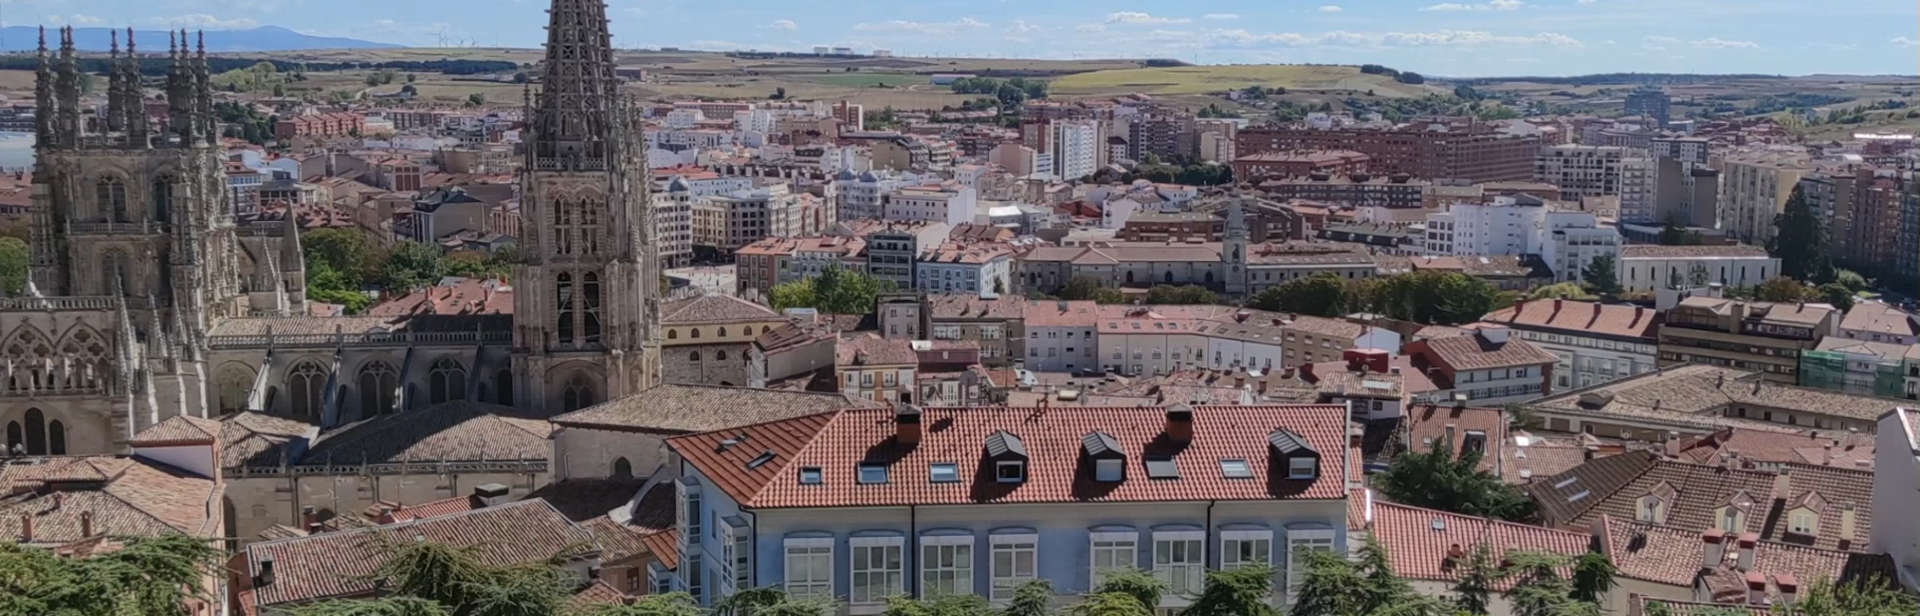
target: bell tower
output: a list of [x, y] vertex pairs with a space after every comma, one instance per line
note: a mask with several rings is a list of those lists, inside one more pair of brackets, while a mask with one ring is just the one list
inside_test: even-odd
[[660, 382], [656, 319], [660, 271], [653, 231], [640, 115], [624, 96], [615, 70], [605, 5], [601, 0], [553, 0], [549, 12], [548, 40], [538, 96], [528, 95], [526, 152], [521, 181], [523, 263], [516, 267], [514, 345], [517, 406], [565, 412], [639, 391]]

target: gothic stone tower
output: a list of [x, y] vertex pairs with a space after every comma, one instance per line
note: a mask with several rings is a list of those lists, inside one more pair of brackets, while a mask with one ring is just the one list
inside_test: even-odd
[[628, 395], [659, 383], [657, 307], [660, 272], [650, 208], [640, 113], [625, 99], [615, 72], [605, 7], [601, 0], [553, 0], [539, 96], [529, 101], [525, 164], [521, 181], [524, 263], [516, 268], [515, 355], [518, 407], [565, 411]]

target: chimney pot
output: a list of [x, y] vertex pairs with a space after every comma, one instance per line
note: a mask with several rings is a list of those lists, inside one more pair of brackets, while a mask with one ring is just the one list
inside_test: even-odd
[[910, 447], [918, 444], [922, 437], [922, 427], [921, 423], [922, 415], [920, 408], [906, 403], [896, 403], [895, 408], [896, 432], [896, 439], [899, 444]]
[[1171, 439], [1177, 442], [1188, 442], [1192, 441], [1193, 408], [1186, 404], [1176, 404], [1167, 407], [1165, 411], [1166, 420], [1165, 433]]
[[1713, 528], [1703, 533], [1704, 549], [1702, 555], [1702, 568], [1716, 568], [1724, 562], [1726, 545], [1726, 539], [1725, 532], [1717, 528]]

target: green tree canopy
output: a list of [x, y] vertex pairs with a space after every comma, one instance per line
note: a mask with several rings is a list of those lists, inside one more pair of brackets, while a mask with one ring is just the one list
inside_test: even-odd
[[1468, 515], [1519, 521], [1531, 518], [1535, 505], [1523, 492], [1478, 467], [1482, 457], [1476, 450], [1457, 457], [1451, 453], [1452, 443], [1436, 442], [1427, 452], [1410, 451], [1397, 456], [1385, 471], [1376, 477], [1374, 484], [1385, 500]]
[[817, 277], [778, 284], [769, 291], [769, 302], [776, 311], [797, 307], [810, 307], [827, 314], [865, 314], [874, 311], [879, 295], [892, 290], [892, 285], [862, 272], [835, 265], [828, 267]]
[[30, 271], [30, 252], [27, 243], [13, 237], [0, 236], [0, 296], [19, 295], [24, 292]]
[[1060, 299], [1076, 301], [1085, 300], [1091, 300], [1103, 304], [1117, 304], [1126, 303], [1125, 295], [1117, 289], [1104, 286], [1096, 279], [1084, 276], [1071, 278], [1061, 292]]
[[1368, 287], [1364, 302], [1369, 309], [1387, 316], [1423, 324], [1451, 325], [1476, 321], [1500, 304], [1500, 291], [1484, 280], [1453, 272], [1420, 271], [1379, 279]]
[[1348, 283], [1332, 273], [1320, 273], [1304, 278], [1297, 278], [1277, 286], [1269, 287], [1254, 295], [1249, 302], [1250, 306], [1263, 310], [1286, 312], [1326, 317], [1335, 317], [1345, 314], [1350, 304]]
[[1815, 291], [1822, 301], [1832, 305], [1843, 312], [1850, 309], [1855, 304], [1854, 292], [1845, 285], [1837, 282], [1833, 282], [1819, 285]]
[[1252, 565], [1231, 570], [1207, 572], [1206, 581], [1201, 591], [1190, 606], [1183, 612], [1183, 616], [1277, 616], [1279, 612], [1271, 605], [1273, 570], [1266, 565]]
[[84, 558], [58, 557], [48, 550], [0, 541], [0, 614], [50, 614], [64, 616], [111, 616], [179, 613], [182, 600], [192, 597], [216, 603], [224, 598], [206, 596], [200, 584], [206, 576], [223, 574], [217, 569], [219, 550], [210, 542], [182, 535], [168, 535], [156, 537], [123, 538], [124, 548]]
[[1823, 221], [1812, 210], [1801, 188], [1796, 185], [1782, 211], [1774, 219], [1775, 232], [1767, 246], [1769, 254], [1781, 260], [1781, 271], [1784, 276], [1803, 281], [1821, 281], [1831, 278], [1832, 273]]
[[391, 293], [405, 293], [437, 284], [446, 273], [442, 251], [436, 246], [414, 242], [403, 241], [398, 243], [379, 273], [378, 284]]
[[1761, 301], [1776, 302], [1795, 302], [1805, 300], [1809, 294], [1808, 287], [1795, 279], [1782, 276], [1770, 279], [1757, 286], [1754, 290], [1754, 298]]
[[1145, 300], [1149, 304], [1186, 305], [1199, 305], [1219, 303], [1219, 296], [1204, 287], [1193, 285], [1176, 286], [1168, 285], [1156, 285], [1149, 289]]
[[1610, 255], [1602, 255], [1596, 257], [1582, 269], [1581, 276], [1586, 288], [1595, 294], [1607, 297], [1617, 296], [1624, 290], [1619, 282], [1616, 259]]
[[1591, 300], [1598, 299], [1595, 295], [1587, 292], [1583, 285], [1573, 282], [1566, 282], [1538, 287], [1529, 292], [1526, 297], [1531, 300], [1546, 299]]

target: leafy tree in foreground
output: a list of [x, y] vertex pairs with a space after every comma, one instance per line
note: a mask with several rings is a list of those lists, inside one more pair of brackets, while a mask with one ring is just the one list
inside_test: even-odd
[[221, 598], [204, 596], [200, 584], [205, 576], [215, 574], [219, 550], [205, 541], [180, 534], [157, 537], [124, 538], [122, 549], [81, 559], [60, 557], [47, 550], [0, 541], [0, 614], [57, 614], [63, 616], [119, 616], [125, 614], [181, 614], [182, 601], [190, 597], [217, 602]]
[[0, 296], [19, 295], [24, 292], [29, 273], [29, 246], [18, 238], [0, 236]]
[[1468, 614], [1483, 616], [1489, 613], [1490, 602], [1497, 575], [1490, 548], [1483, 542], [1470, 552], [1467, 563], [1455, 565], [1461, 568], [1462, 574], [1453, 588], [1459, 610]]
[[1808, 294], [1808, 288], [1798, 280], [1782, 276], [1770, 279], [1757, 286], [1754, 290], [1754, 298], [1761, 301], [1776, 302], [1795, 302], [1804, 300]]
[[1769, 254], [1781, 260], [1782, 275], [1793, 279], [1813, 281], [1829, 279], [1832, 275], [1824, 225], [1807, 202], [1802, 189], [1797, 185], [1792, 191], [1781, 213], [1776, 215], [1774, 220], [1775, 232], [1767, 246]]
[[1003, 616], [1048, 616], [1053, 595], [1051, 582], [1042, 578], [1029, 581], [1016, 588], [1014, 595], [1006, 609], [1002, 612]]
[[1322, 273], [1304, 278], [1297, 278], [1277, 286], [1267, 288], [1254, 296], [1249, 303], [1252, 307], [1263, 310], [1288, 312], [1326, 317], [1336, 317], [1345, 313], [1349, 304], [1349, 288], [1344, 280], [1330, 273]]
[[893, 597], [888, 599], [886, 609], [882, 612], [882, 616], [989, 616], [994, 612], [985, 598], [977, 595], [949, 595], [930, 599], [917, 600], [909, 597]]
[[1482, 457], [1479, 452], [1470, 452], [1458, 457], [1452, 456], [1450, 443], [1437, 443], [1427, 452], [1410, 451], [1396, 457], [1385, 472], [1378, 476], [1375, 483], [1385, 500], [1468, 515], [1519, 521], [1531, 517], [1535, 509], [1534, 503], [1520, 491], [1477, 467]]
[[703, 616], [704, 613], [692, 597], [683, 591], [664, 594], [648, 595], [641, 597], [629, 605], [596, 605], [574, 611], [570, 616]]
[[1273, 569], [1263, 565], [1254, 565], [1226, 571], [1208, 571], [1203, 589], [1188, 609], [1183, 612], [1183, 616], [1278, 616], [1278, 611], [1271, 605]]
[[1206, 288], [1193, 285], [1178, 286], [1166, 285], [1157, 285], [1150, 288], [1146, 297], [1146, 303], [1151, 304], [1186, 305], [1194, 305], [1215, 304], [1219, 302], [1219, 296]]
[[1582, 269], [1581, 275], [1586, 287], [1594, 293], [1603, 296], [1616, 296], [1624, 290], [1618, 280], [1618, 275], [1615, 258], [1608, 255], [1602, 255], [1594, 258], [1591, 262]]

